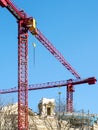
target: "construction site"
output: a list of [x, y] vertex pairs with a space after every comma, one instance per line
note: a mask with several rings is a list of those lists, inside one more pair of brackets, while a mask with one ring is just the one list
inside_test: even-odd
[[[0, 111], [0, 130], [98, 130], [98, 114], [92, 114], [89, 110], [85, 112], [85, 108], [81, 108], [81, 111], [79, 111], [75, 110], [74, 103], [74, 98], [75, 86], [83, 85], [92, 86], [96, 85], [97, 81], [96, 75], [92, 76], [88, 76], [87, 78], [81, 78], [80, 74], [79, 74], [58, 50], [46, 37], [37, 27], [37, 23], [36, 19], [32, 16], [28, 16], [28, 13], [23, 9], [18, 8], [14, 3], [13, 1], [9, 0], [0, 0], [0, 9], [3, 10], [16, 19], [18, 28], [17, 29], [18, 34], [17, 39], [17, 52], [17, 67], [18, 71], [16, 76], [18, 81], [16, 87], [5, 88], [1, 87], [0, 90], [0, 96], [4, 95], [8, 97], [10, 97], [9, 95], [13, 94], [17, 94], [17, 101], [13, 103], [8, 103], [4, 106], [1, 102]], [[49, 53], [49, 55], [51, 54], [69, 73], [73, 76], [72, 78], [69, 74], [67, 79], [61, 80], [51, 81], [51, 75], [49, 80], [45, 82], [37, 83], [29, 83], [29, 69], [28, 65], [30, 61], [29, 56], [29, 34], [32, 38], [32, 36], [44, 46]], [[56, 103], [56, 99], [54, 98], [48, 98], [48, 95], [52, 95], [52, 92], [51, 94], [47, 92], [46, 96], [45, 94], [41, 95], [41, 99], [39, 100], [37, 106], [38, 106], [38, 110], [39, 111], [35, 112], [29, 107], [29, 92], [39, 91], [39, 90], [44, 93], [43, 91], [46, 90], [48, 91], [52, 89], [59, 89], [58, 92], [58, 103]], [[65, 102], [62, 107], [61, 104], [61, 92], [60, 88], [65, 88], [66, 90], [66, 96], [64, 93], [64, 98]], [[33, 43], [33, 61], [35, 67], [35, 51], [36, 45], [37, 44]], [[36, 99], [37, 96], [32, 99], [31, 103], [37, 102]], [[92, 99], [87, 97], [90, 103]], [[84, 94], [84, 93], [81, 92], [83, 98]], [[44, 76], [43, 78], [48, 76], [43, 74]], [[52, 76], [56, 77], [56, 73]], [[8, 39], [10, 38], [6, 36], [7, 40]], [[92, 107], [96, 108], [96, 105]], [[53, 67], [53, 69], [51, 72], [55, 69]], [[9, 74], [8, 78], [10, 76], [10, 72]], [[40, 68], [40, 64], [38, 67]], [[91, 93], [93, 93], [92, 90]], [[45, 56], [44, 52], [43, 53]]]

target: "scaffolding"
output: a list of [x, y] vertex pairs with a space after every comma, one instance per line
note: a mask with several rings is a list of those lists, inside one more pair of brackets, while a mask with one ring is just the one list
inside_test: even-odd
[[83, 110], [82, 112], [77, 112], [69, 113], [65, 113], [65, 112], [61, 114], [60, 118], [62, 119], [60, 120], [66, 120], [69, 124], [71, 129], [72, 128], [80, 128], [82, 130], [86, 130], [84, 129], [88, 130], [92, 130], [94, 124], [98, 122], [98, 115], [92, 114], [89, 113], [89, 110], [86, 114]]

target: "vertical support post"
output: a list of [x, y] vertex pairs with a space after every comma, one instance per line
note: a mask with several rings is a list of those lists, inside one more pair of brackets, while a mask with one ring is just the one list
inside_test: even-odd
[[18, 23], [18, 130], [28, 130], [28, 29], [27, 31], [26, 27], [24, 27], [24, 22], [26, 21], [22, 20], [19, 20]]
[[59, 96], [59, 118], [58, 118], [60, 121], [61, 113], [61, 92], [58, 92]]
[[74, 93], [73, 85], [72, 84], [68, 84], [67, 87], [67, 91], [66, 104], [66, 111], [69, 112], [73, 112], [73, 91]]

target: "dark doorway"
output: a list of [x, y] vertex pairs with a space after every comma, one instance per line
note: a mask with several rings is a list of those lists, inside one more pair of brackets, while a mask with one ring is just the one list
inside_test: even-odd
[[47, 115], [51, 115], [51, 108], [49, 107], [47, 107]]

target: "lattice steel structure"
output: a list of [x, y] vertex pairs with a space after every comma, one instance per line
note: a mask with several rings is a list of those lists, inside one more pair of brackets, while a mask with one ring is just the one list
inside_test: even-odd
[[[32, 17], [27, 17], [26, 13], [22, 10], [20, 10], [9, 0], [0, 0], [0, 6], [4, 7], [17, 19], [18, 25], [18, 129], [21, 130], [28, 130], [28, 96], [28, 31], [36, 37], [50, 52], [56, 59], [76, 77], [76, 79], [80, 79], [80, 77], [79, 75], [73, 68], [65, 59], [62, 55], [51, 43], [36, 27], [36, 22], [34, 18]], [[72, 94], [71, 92], [70, 94]]]
[[25, 29], [25, 20], [19, 20], [18, 23], [18, 113], [19, 111], [18, 116], [18, 128], [22, 130], [22, 129], [26, 130], [24, 129], [28, 130], [28, 121], [27, 123], [28, 119], [28, 31], [26, 27]]

